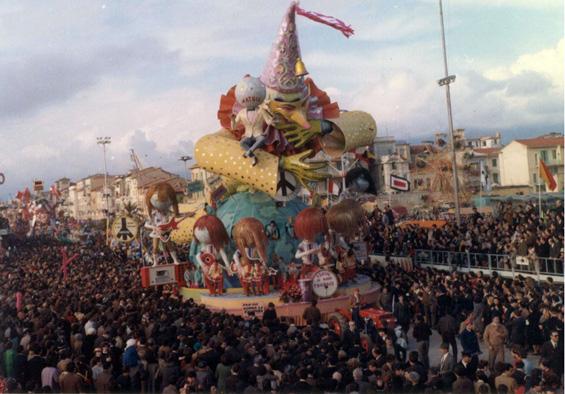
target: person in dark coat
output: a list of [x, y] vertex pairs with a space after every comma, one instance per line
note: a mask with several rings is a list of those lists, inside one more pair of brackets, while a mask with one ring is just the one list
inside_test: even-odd
[[41, 373], [46, 364], [44, 359], [40, 355], [41, 349], [36, 345], [32, 345], [32, 348], [28, 357], [27, 368], [27, 379], [31, 387], [37, 388], [41, 388]]
[[438, 331], [442, 337], [442, 342], [450, 344], [452, 351], [454, 360], [457, 360], [457, 344], [456, 340], [457, 328], [457, 324], [455, 318], [448, 312], [443, 316], [439, 319], [438, 326]]
[[544, 343], [541, 348], [540, 355], [546, 365], [554, 372], [560, 377], [563, 372], [564, 367], [563, 360], [563, 351], [564, 353], [563, 345], [560, 344], [559, 339], [559, 335], [558, 331], [552, 331], [551, 334], [550, 340]]
[[411, 320], [411, 313], [410, 306], [405, 302], [404, 296], [400, 295], [398, 298], [398, 303], [394, 307], [394, 314], [396, 318], [398, 323], [406, 334], [408, 331]]
[[277, 313], [275, 307], [275, 306], [271, 301], [268, 305], [268, 308], [264, 311], [262, 319], [263, 323], [268, 327], [272, 329], [277, 325], [278, 325], [278, 320]]
[[417, 350], [419, 354], [422, 363], [427, 369], [429, 366], [429, 339], [432, 334], [431, 330], [428, 324], [426, 323], [421, 315], [417, 315], [416, 318], [416, 323], [413, 329], [413, 336], [417, 342]]
[[307, 382], [308, 374], [306, 370], [304, 369], [300, 369], [297, 373], [299, 379], [296, 383], [292, 385], [292, 391], [296, 392], [297, 393], [308, 393], [312, 391], [312, 386]]
[[453, 383], [452, 388], [452, 392], [457, 393], [474, 393], [474, 385], [472, 381], [466, 374], [465, 368], [458, 364], [454, 369], [454, 374], [456, 375], [456, 379]]
[[318, 301], [314, 300], [309, 307], [306, 308], [303, 313], [303, 318], [307, 323], [308, 324], [314, 327], [319, 327], [319, 326], [321, 319], [321, 313], [319, 309], [317, 307], [317, 302]]
[[521, 315], [520, 311], [514, 311], [511, 316], [510, 329], [510, 340], [513, 345], [518, 345], [522, 347], [525, 346], [526, 340], [527, 327], [526, 322], [526, 318]]
[[476, 372], [478, 365], [470, 354], [466, 352], [462, 352], [462, 359], [455, 365], [454, 370], [458, 367], [462, 368], [461, 370], [464, 375], [468, 377], [472, 380], [474, 380]]

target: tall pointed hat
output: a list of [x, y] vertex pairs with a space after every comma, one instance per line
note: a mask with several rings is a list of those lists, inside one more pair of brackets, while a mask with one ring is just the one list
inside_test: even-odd
[[284, 16], [279, 29], [278, 35], [273, 45], [268, 59], [260, 79], [267, 87], [282, 93], [297, 93], [306, 89], [303, 78], [295, 74], [295, 67], [301, 56], [300, 48], [295, 20], [295, 14], [299, 14], [317, 22], [325, 24], [334, 28], [340, 31], [347, 37], [353, 34], [353, 30], [350, 26], [335, 18], [314, 12], [306, 11], [299, 7], [298, 3], [293, 1]]
[[301, 56], [295, 20], [295, 16], [297, 4], [293, 1], [285, 14], [280, 26], [277, 38], [273, 44], [270, 54], [260, 79], [269, 88], [284, 93], [297, 93], [305, 89], [305, 85], [303, 79], [295, 75], [295, 65], [297, 61]]

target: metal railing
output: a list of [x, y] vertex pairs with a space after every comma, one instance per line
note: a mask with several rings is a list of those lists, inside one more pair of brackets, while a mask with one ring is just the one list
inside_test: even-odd
[[417, 264], [435, 265], [455, 268], [493, 270], [510, 272], [514, 274], [519, 274], [523, 273], [537, 275], [563, 276], [564, 272], [564, 263], [562, 259], [548, 258], [538, 257], [534, 259], [526, 257], [509, 255], [477, 253], [441, 251], [417, 249], [413, 260]]

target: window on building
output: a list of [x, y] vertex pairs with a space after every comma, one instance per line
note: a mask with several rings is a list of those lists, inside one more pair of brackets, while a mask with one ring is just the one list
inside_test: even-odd
[[482, 141], [482, 145], [483, 147], [486, 146], [486, 141]]
[[498, 173], [493, 173], [492, 175], [493, 177], [493, 181], [494, 183], [499, 184], [499, 178]]
[[492, 167], [497, 167], [497, 159], [492, 159]]
[[546, 161], [547, 161], [547, 151], [543, 150], [540, 153], [541, 160]]
[[396, 170], [397, 168], [396, 163], [393, 162], [391, 165], [392, 170]]
[[536, 184], [537, 184], [537, 174], [535, 173], [533, 173], [533, 183]]
[[537, 166], [538, 160], [538, 154], [536, 153], [535, 152], [534, 159], [536, 163]]
[[557, 152], [556, 150], [552, 150], [552, 159], [555, 160], [557, 159]]

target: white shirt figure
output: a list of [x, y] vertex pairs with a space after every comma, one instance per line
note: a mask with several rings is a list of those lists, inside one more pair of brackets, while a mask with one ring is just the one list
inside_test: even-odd
[[295, 258], [301, 259], [303, 264], [309, 265], [313, 265], [313, 258], [312, 256], [316, 254], [320, 251], [320, 246], [316, 243], [312, 243], [306, 240], [302, 240], [298, 246], [295, 256]]

